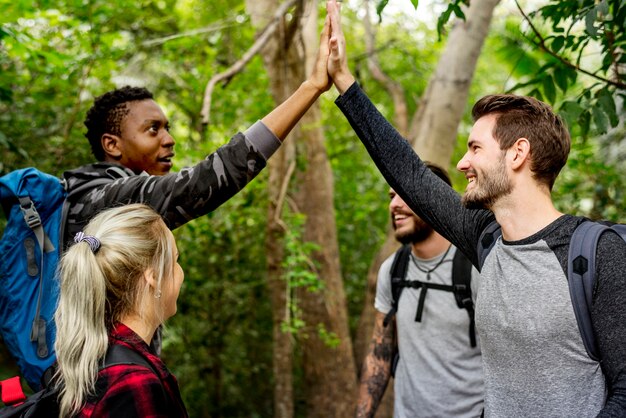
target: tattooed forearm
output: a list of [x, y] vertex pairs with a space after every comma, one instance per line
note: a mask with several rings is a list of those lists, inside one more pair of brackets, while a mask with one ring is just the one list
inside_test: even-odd
[[[375, 330], [375, 334], [370, 345], [370, 350], [376, 359], [383, 361], [390, 362], [392, 361], [395, 351], [395, 340], [392, 328], [393, 324], [391, 323], [386, 327], [381, 330]], [[376, 335], [376, 331], [378, 331], [378, 335]]]
[[385, 328], [382, 324], [382, 320], [377, 319], [368, 354], [363, 363], [359, 389], [359, 398], [356, 413], [356, 418], [373, 417], [379, 405], [388, 383], [390, 379], [391, 371], [391, 364], [395, 351], [396, 344], [395, 339], [395, 324], [391, 323]]

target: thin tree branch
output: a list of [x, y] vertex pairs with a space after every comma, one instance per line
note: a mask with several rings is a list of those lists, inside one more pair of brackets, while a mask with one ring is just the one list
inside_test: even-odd
[[405, 137], [408, 133], [408, 113], [404, 90], [401, 85], [393, 80], [385, 73], [381, 67], [378, 59], [378, 55], [374, 52], [375, 48], [375, 32], [372, 27], [369, 10], [370, 10], [369, 0], [365, 0], [365, 16], [364, 21], [366, 50], [368, 54], [367, 64], [373, 78], [381, 84], [390, 95], [394, 104], [394, 117], [395, 125], [400, 133]]
[[385, 51], [389, 49], [398, 43], [398, 39], [391, 39], [389, 41], [370, 51], [367, 51], [363, 53], [348, 57], [351, 62], [355, 62], [364, 60], [368, 59], [371, 55], [376, 54], [381, 51]]
[[626, 84], [618, 81], [614, 81], [600, 76], [590, 71], [584, 69], [579, 66], [572, 63], [566, 59], [549, 49], [545, 43], [545, 40], [534, 25], [530, 19], [525, 13], [517, 0], [515, 0], [516, 6], [524, 18], [529, 24], [535, 35], [539, 38], [539, 42], [532, 41], [537, 46], [567, 66], [598, 80], [621, 89], [626, 89]]
[[231, 27], [236, 22], [234, 18], [230, 18], [213, 24], [203, 28], [188, 31], [170, 35], [153, 39], [147, 40], [142, 42], [142, 46], [147, 47], [164, 44], [169, 41], [185, 37], [189, 37], [213, 32]]
[[286, 197], [287, 193], [288, 186], [291, 178], [295, 170], [296, 166], [296, 162], [292, 161], [289, 165], [286, 173], [281, 184], [281, 185], [276, 205], [276, 210], [274, 216], [274, 222], [282, 227], [286, 231], [288, 230], [287, 225], [281, 220], [282, 207]]
[[279, 7], [271, 20], [254, 43], [243, 56], [225, 71], [214, 76], [210, 79], [205, 90], [204, 98], [201, 113], [202, 123], [207, 126], [210, 120], [211, 100], [212, 93], [216, 84], [220, 82], [227, 83], [232, 77], [241, 72], [256, 54], [264, 47], [268, 40], [275, 32], [279, 26], [279, 22], [287, 10], [295, 4], [297, 0], [287, 0]]

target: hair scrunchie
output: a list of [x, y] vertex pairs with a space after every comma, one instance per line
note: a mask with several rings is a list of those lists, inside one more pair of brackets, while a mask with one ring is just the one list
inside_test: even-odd
[[95, 255], [99, 249], [101, 245], [101, 243], [98, 238], [97, 238], [93, 236], [84, 234], [82, 231], [75, 234], [74, 241], [75, 243], [86, 242], [89, 246], [91, 250]]

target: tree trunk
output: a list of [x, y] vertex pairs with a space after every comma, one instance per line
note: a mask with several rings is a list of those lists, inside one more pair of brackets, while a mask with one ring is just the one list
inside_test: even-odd
[[[303, 310], [303, 317], [307, 325], [305, 329], [306, 338], [302, 338], [308, 417], [346, 417], [354, 414], [357, 386], [352, 344], [349, 331], [346, 301], [341, 272], [335, 220], [333, 175], [324, 143], [324, 137], [320, 122], [320, 107], [316, 102], [301, 121], [306, 166], [299, 196], [299, 206], [306, 217], [303, 241], [316, 243], [320, 249], [313, 255], [316, 263], [318, 279], [325, 285], [320, 292], [312, 292], [302, 289], [298, 292]], [[307, 0], [304, 15], [302, 42], [307, 75], [311, 68], [318, 48], [319, 32], [317, 21], [317, 1]], [[338, 339], [338, 345], [332, 347], [325, 335], [332, 335]]]
[[494, 8], [501, 0], [473, 0], [465, 13], [466, 21], [457, 20], [448, 38], [445, 50], [440, 58], [435, 72], [429, 82], [427, 90], [422, 97], [420, 106], [411, 124], [409, 136], [414, 148], [423, 160], [427, 160], [443, 167], [448, 167], [456, 143], [458, 126], [464, 113], [477, 61], [488, 32]]
[[[274, 388], [274, 418], [292, 418], [294, 414], [293, 375], [293, 337], [282, 329], [282, 324], [290, 317], [287, 297], [288, 291], [287, 284], [283, 277], [284, 241], [285, 227], [281, 219], [284, 202], [284, 192], [290, 180], [290, 166], [295, 162], [295, 146], [294, 142], [299, 135], [299, 130], [297, 126], [286, 139], [284, 143], [268, 162], [268, 193], [269, 197], [267, 231], [265, 243], [267, 262], [268, 285], [271, 301], [273, 325], [273, 366]], [[283, 102], [299, 85], [301, 78], [301, 72], [294, 71], [299, 61], [297, 55], [281, 47], [285, 44], [285, 26], [283, 21], [276, 35], [271, 37], [262, 52], [265, 67], [268, 71], [272, 96], [277, 104]], [[267, 18], [273, 14], [266, 11], [277, 8], [277, 1], [266, 1], [248, 0], [245, 5], [255, 27], [262, 28], [267, 24]]]
[[[464, 112], [477, 61], [488, 31], [493, 11], [499, 0], [472, 0], [466, 14], [467, 21], [457, 21], [449, 36], [446, 46], [419, 106], [410, 124], [409, 137], [414, 148], [421, 158], [446, 168], [450, 167], [450, 160], [457, 141], [457, 129]], [[390, 229], [382, 247], [374, 259], [368, 272], [367, 283], [367, 291], [363, 310], [360, 317], [355, 344], [355, 352], [357, 364], [361, 364], [367, 351], [373, 328], [375, 312], [374, 302], [378, 269], [383, 262], [398, 245]], [[390, 91], [395, 103], [398, 102], [396, 91]], [[406, 126], [396, 121], [397, 115], [394, 119], [400, 128]], [[402, 112], [406, 106], [399, 108]]]
[[[275, 417], [292, 417], [294, 413], [292, 378], [293, 347], [291, 336], [281, 331], [282, 322], [290, 315], [286, 297], [288, 290], [282, 276], [281, 264], [284, 257], [284, 226], [280, 218], [288, 173], [295, 163], [293, 144], [298, 143], [298, 151], [303, 153], [306, 168], [294, 175], [301, 180], [296, 186], [299, 190], [298, 209], [306, 216], [303, 241], [317, 243], [320, 250], [313, 255], [319, 279], [324, 283], [324, 289], [316, 293], [302, 289], [298, 290], [298, 304], [306, 323], [301, 340], [304, 362], [305, 396], [307, 403], [307, 417], [343, 417], [353, 415], [356, 391], [356, 374], [348, 325], [347, 310], [339, 261], [333, 197], [333, 177], [324, 145], [324, 137], [320, 125], [320, 105], [314, 104], [284, 144], [280, 153], [271, 158], [268, 165], [270, 173], [269, 187], [268, 234], [266, 241], [269, 283], [274, 321], [274, 341]], [[280, 104], [304, 79], [318, 50], [319, 28], [317, 22], [317, 2], [310, 0], [298, 1], [298, 12], [288, 28], [283, 27], [268, 43], [263, 51], [264, 63], [269, 75], [275, 101]], [[256, 27], [265, 27], [265, 20], [278, 5], [277, 0], [247, 0], [246, 5]], [[323, 337], [328, 335], [336, 336], [340, 343], [332, 348]]]

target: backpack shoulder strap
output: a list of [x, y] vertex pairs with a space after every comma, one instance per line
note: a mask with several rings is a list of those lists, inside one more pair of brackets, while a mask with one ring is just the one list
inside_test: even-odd
[[400, 283], [406, 276], [412, 248], [410, 244], [406, 244], [396, 251], [394, 259], [391, 267], [390, 274], [392, 297], [392, 308], [385, 317], [383, 324], [386, 327], [397, 311], [399, 298], [402, 292], [403, 288]]
[[[70, 189], [68, 186], [67, 181], [64, 180], [64, 185], [67, 195], [65, 200], [63, 203], [60, 226], [59, 240], [60, 254], [65, 250], [66, 240], [65, 236], [67, 220], [71, 203], [70, 204], [70, 199], [74, 198], [74, 197], [94, 188], [109, 184], [115, 181], [117, 179], [110, 177], [103, 177], [90, 180], [80, 186]], [[127, 176], [129, 175], [122, 170], [117, 168], [113, 168], [124, 175]]]
[[593, 290], [596, 270], [595, 261], [597, 246], [600, 236], [611, 227], [593, 221], [585, 221], [577, 227], [571, 237], [567, 263], [567, 273], [570, 295], [579, 329], [588, 355], [594, 360], [599, 361], [599, 356], [591, 322], [590, 310], [592, 303]]
[[484, 229], [480, 236], [477, 246], [477, 251], [479, 266], [479, 270], [481, 269], [487, 256], [495, 244], [497, 240], [502, 234], [500, 225], [494, 220]]
[[147, 368], [153, 372], [159, 380], [161, 384], [160, 386], [164, 399], [171, 399], [167, 392], [159, 374], [153, 365], [144, 357], [141, 354], [130, 348], [119, 344], [113, 344], [108, 347], [105, 357], [104, 363], [101, 369], [118, 365], [140, 365]]
[[474, 316], [474, 306], [471, 293], [471, 281], [472, 265], [470, 260], [457, 248], [453, 258], [452, 275], [453, 291], [458, 307], [462, 309], [466, 309], [468, 313], [470, 321], [469, 330], [470, 344], [472, 348], [477, 346], [476, 340]]
[[626, 241], [626, 224], [615, 224], [611, 226], [612, 229], [619, 234], [624, 241]]
[[151, 370], [158, 377], [159, 375], [152, 365], [139, 353], [125, 346], [117, 344], [113, 344], [108, 347], [106, 355], [104, 360], [103, 369], [109, 367], [117, 365], [141, 365]]

